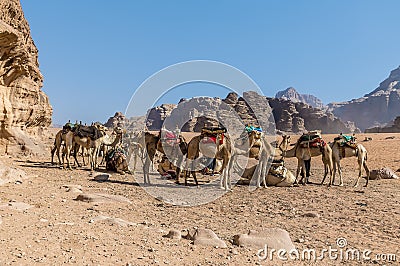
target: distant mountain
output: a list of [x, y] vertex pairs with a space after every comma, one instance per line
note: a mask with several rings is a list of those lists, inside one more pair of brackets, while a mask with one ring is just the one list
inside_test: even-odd
[[336, 103], [332, 103], [328, 105], [328, 110], [332, 112], [343, 121], [353, 121], [357, 127], [363, 131], [368, 128], [383, 126], [392, 121], [400, 114], [400, 66], [391, 72], [388, 78], [381, 82], [378, 88], [363, 97], [346, 102]]
[[311, 107], [323, 109], [324, 105], [322, 101], [316, 97], [312, 95], [306, 94], [300, 94], [292, 87], [290, 87], [285, 90], [277, 92], [275, 96], [275, 98], [281, 98], [285, 100], [289, 100], [295, 103], [301, 102], [310, 105]]

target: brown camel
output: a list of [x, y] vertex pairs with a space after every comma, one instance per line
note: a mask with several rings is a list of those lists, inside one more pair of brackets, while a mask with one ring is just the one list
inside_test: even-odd
[[311, 146], [313, 145], [304, 146], [304, 144], [301, 144], [300, 140], [296, 142], [296, 143], [292, 149], [288, 150], [288, 146], [290, 138], [284, 138], [284, 140], [280, 143], [279, 148], [283, 157], [287, 158], [296, 157], [298, 161], [298, 164], [296, 174], [296, 184], [298, 184], [298, 177], [301, 169], [302, 175], [301, 183], [306, 184], [308, 181], [308, 177], [305, 172], [306, 166], [305, 162], [316, 156], [322, 155], [322, 160], [324, 164], [324, 177], [321, 183], [322, 186], [328, 173], [328, 167], [330, 174], [330, 180], [328, 186], [332, 186], [332, 172], [333, 168], [332, 155], [332, 151], [331, 147], [321, 140], [320, 144], [316, 147]]
[[74, 150], [74, 158], [78, 165], [79, 166], [76, 156], [77, 151], [81, 145], [89, 151], [89, 158], [91, 170], [97, 169], [97, 158], [101, 144], [109, 145], [114, 147], [114, 146], [121, 141], [123, 131], [122, 128], [118, 127], [114, 129], [115, 136], [111, 137], [106, 134], [106, 128], [101, 125], [94, 125], [95, 129], [92, 128], [98, 136], [95, 140], [88, 136], [80, 136], [75, 133], [77, 132], [68, 132], [66, 136], [66, 144], [64, 148], [63, 157], [63, 169], [64, 167], [64, 156], [66, 157], [67, 163], [67, 168], [71, 169], [70, 168], [69, 157], [73, 148]]
[[342, 170], [341, 169], [340, 160], [344, 158], [351, 157], [357, 157], [358, 161], [359, 171], [358, 177], [354, 187], [357, 187], [362, 174], [362, 168], [364, 167], [367, 175], [366, 184], [363, 186], [367, 187], [369, 180], [370, 172], [367, 166], [367, 151], [365, 147], [361, 144], [356, 144], [354, 148], [347, 145], [348, 144], [341, 145], [341, 139], [337, 139], [332, 143], [331, 143], [333, 163], [334, 163], [333, 174], [333, 180], [335, 179], [336, 169], [337, 168], [339, 173], [340, 181], [340, 186], [343, 186]]
[[145, 132], [141, 134], [141, 140], [137, 143], [141, 143], [147, 156], [145, 156], [145, 161], [143, 165], [144, 181], [145, 184], [151, 184], [149, 174], [150, 166], [153, 162], [155, 155], [157, 151], [170, 157], [176, 159], [177, 173], [176, 171], [177, 179], [178, 183], [181, 169], [180, 165], [182, 161], [183, 155], [187, 154], [187, 144], [183, 136], [179, 134], [175, 134], [175, 138], [165, 138], [162, 131], [158, 134], [154, 134], [149, 132]]
[[222, 160], [222, 164], [221, 168], [222, 172], [220, 183], [221, 188], [228, 190], [229, 188], [228, 184], [230, 184], [230, 168], [232, 167], [227, 167], [231, 157], [231, 153], [232, 149], [230, 137], [224, 134], [217, 134], [216, 136], [215, 143], [209, 141], [209, 137], [205, 134], [200, 134], [200, 135], [193, 137], [189, 143], [188, 142], [187, 157], [185, 175], [185, 185], [187, 185], [187, 179], [189, 175], [192, 175], [197, 186], [198, 184], [196, 175], [196, 171], [201, 169], [196, 169], [199, 164], [195, 161], [199, 156], [200, 151], [204, 156], [210, 158], [214, 158], [218, 160]]

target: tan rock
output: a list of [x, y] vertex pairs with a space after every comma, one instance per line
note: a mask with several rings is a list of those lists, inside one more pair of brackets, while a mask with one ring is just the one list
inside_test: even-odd
[[262, 231], [258, 232], [254, 230], [250, 230], [247, 234], [240, 234], [234, 236], [234, 244], [240, 246], [247, 247], [251, 247], [260, 249], [265, 248], [266, 244], [269, 248], [278, 250], [280, 249], [284, 249], [287, 251], [289, 251], [296, 248], [295, 247], [287, 231], [282, 229], [276, 228], [269, 228]]
[[227, 248], [227, 247], [226, 243], [217, 236], [212, 230], [208, 229], [204, 229], [198, 228], [195, 232], [193, 236], [193, 243], [194, 245], [211, 246], [221, 248]]

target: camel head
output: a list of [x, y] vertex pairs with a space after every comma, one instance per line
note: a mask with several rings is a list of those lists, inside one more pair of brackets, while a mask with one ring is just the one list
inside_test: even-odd
[[113, 129], [113, 133], [118, 134], [116, 135], [121, 135], [126, 131], [121, 127], [118, 126]]
[[290, 137], [291, 139], [290, 135], [282, 135], [282, 140], [278, 147], [282, 152], [286, 152], [288, 149], [290, 145], [290, 140], [291, 142]]

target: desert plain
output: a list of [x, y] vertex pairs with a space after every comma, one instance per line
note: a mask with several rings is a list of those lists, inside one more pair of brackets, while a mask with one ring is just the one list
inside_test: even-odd
[[[197, 206], [174, 206], [150, 195], [138, 184], [143, 182], [143, 172], [139, 166], [134, 175], [110, 173], [111, 177], [105, 183], [92, 180], [98, 174], [90, 172], [87, 166], [71, 170], [63, 170], [57, 165], [50, 165], [50, 151], [57, 129], [51, 129], [44, 138], [49, 153], [40, 156], [12, 157], [1, 151], [1, 160], [5, 166], [20, 169], [26, 174], [19, 179], [0, 185], [0, 265], [60, 265], [64, 264], [87, 265], [368, 265], [398, 265], [400, 258], [400, 180], [392, 179], [371, 180], [368, 187], [363, 187], [366, 179], [361, 179], [359, 187], [353, 188], [358, 172], [356, 157], [342, 159], [344, 186], [337, 186], [339, 181], [337, 176], [334, 186], [320, 185], [323, 174], [323, 165], [320, 157], [313, 157], [311, 164], [311, 184], [294, 187], [268, 187], [250, 191], [247, 185], [235, 185], [233, 190], [210, 202]], [[323, 260], [280, 260], [274, 255], [273, 259], [257, 257], [258, 249], [233, 245], [233, 235], [246, 233], [250, 230], [261, 231], [267, 228], [279, 228], [287, 231], [297, 250], [337, 248], [338, 238], [346, 242], [345, 249], [370, 250], [370, 260], [347, 260], [325, 256]], [[395, 171], [400, 168], [400, 134], [357, 134], [358, 140], [368, 149], [368, 165], [371, 170], [387, 166]], [[183, 238], [178, 240], [165, 237], [171, 229], [181, 231], [183, 235], [198, 228], [210, 229], [226, 244], [226, 248], [211, 246], [194, 245], [191, 240]], [[110, 196], [104, 200], [91, 202], [76, 200], [79, 195], [97, 193]], [[297, 159], [286, 159], [286, 166], [292, 171], [296, 171]], [[326, 141], [332, 141], [335, 135], [322, 135]], [[181, 191], [202, 190], [202, 185]], [[154, 173], [151, 178], [156, 181], [160, 176]], [[361, 142], [366, 137], [372, 137], [371, 141]], [[105, 171], [103, 166], [100, 173]]]

